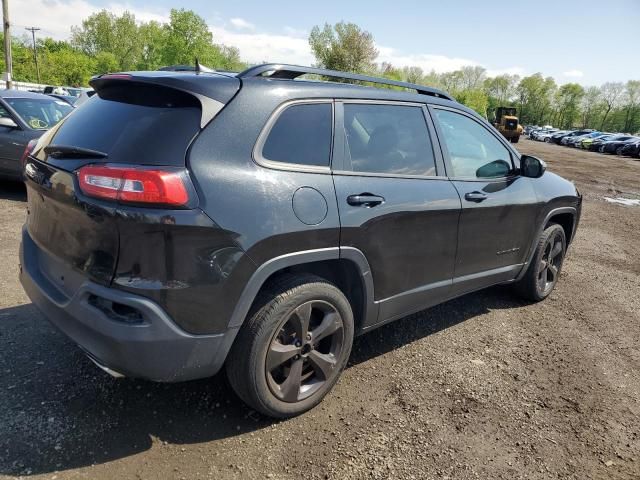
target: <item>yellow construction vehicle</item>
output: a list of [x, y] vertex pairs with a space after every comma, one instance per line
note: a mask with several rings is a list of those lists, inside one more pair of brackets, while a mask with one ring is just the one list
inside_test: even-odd
[[494, 125], [502, 135], [513, 143], [517, 143], [521, 134], [523, 133], [523, 128], [518, 121], [517, 112], [515, 107], [498, 107], [496, 110], [496, 115]]

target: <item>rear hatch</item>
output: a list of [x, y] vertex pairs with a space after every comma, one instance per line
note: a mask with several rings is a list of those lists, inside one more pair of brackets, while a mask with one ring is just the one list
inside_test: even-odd
[[28, 196], [28, 213], [26, 227], [30, 237], [38, 247], [39, 268], [46, 277], [63, 292], [70, 296], [85, 277], [104, 285], [111, 283], [116, 267], [119, 251], [118, 212], [127, 208], [116, 199], [94, 198], [80, 188], [78, 170], [89, 165], [108, 168], [185, 169], [185, 160], [189, 145], [202, 128], [233, 96], [239, 88], [239, 81], [232, 77], [169, 72], [137, 72], [99, 77], [91, 82], [97, 94], [44, 135], [26, 160], [24, 170]]

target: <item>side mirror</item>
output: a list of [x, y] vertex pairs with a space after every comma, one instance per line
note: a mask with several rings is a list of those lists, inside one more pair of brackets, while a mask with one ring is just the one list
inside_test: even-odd
[[482, 166], [476, 170], [476, 177], [481, 178], [498, 178], [507, 176], [511, 172], [512, 168], [510, 163], [504, 160], [499, 159], [491, 162]]
[[525, 177], [532, 178], [538, 178], [542, 176], [546, 170], [546, 163], [540, 159], [536, 157], [527, 155], [522, 155], [520, 159], [521, 169], [521, 175]]
[[18, 126], [16, 122], [12, 119], [8, 117], [0, 117], [0, 126], [10, 128], [18, 128]]

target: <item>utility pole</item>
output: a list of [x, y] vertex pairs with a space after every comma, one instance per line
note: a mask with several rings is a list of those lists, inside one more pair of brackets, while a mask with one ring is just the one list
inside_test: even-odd
[[12, 77], [12, 65], [11, 44], [11, 40], [9, 16], [9, 8], [8, 4], [9, 0], [2, 0], [3, 8], [3, 23], [5, 55], [6, 81], [6, 88], [8, 89], [12, 88], [13, 84]]
[[35, 68], [36, 66], [37, 80], [38, 84], [42, 83], [41, 82], [40, 79], [40, 75], [37, 56], [37, 48], [36, 43], [35, 32], [40, 30], [40, 28], [36, 27], [25, 27], [26, 30], [31, 31], [32, 35], [33, 43], [34, 56]]

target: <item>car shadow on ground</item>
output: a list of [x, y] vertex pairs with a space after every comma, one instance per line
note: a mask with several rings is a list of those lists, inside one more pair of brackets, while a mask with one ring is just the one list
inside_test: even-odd
[[0, 180], [0, 199], [6, 200], [21, 201], [26, 201], [27, 198], [25, 185], [21, 182], [15, 181]]
[[[274, 422], [250, 410], [232, 392], [223, 374], [218, 374], [215, 378], [178, 384], [162, 384], [130, 379], [113, 379], [99, 370], [65, 337], [54, 329], [31, 304], [0, 310], [0, 456], [0, 474], [33, 475], [104, 463], [133, 455], [149, 449], [153, 443], [162, 442], [181, 445], [215, 441], [270, 426]], [[492, 310], [522, 306], [505, 288], [493, 288], [482, 292], [475, 293], [391, 323], [356, 339], [349, 367], [353, 366]]]

